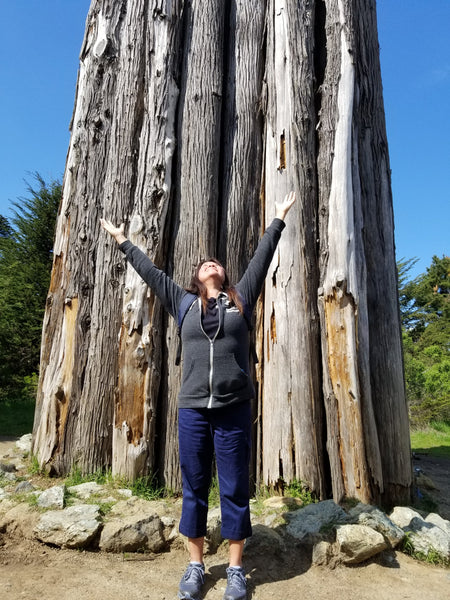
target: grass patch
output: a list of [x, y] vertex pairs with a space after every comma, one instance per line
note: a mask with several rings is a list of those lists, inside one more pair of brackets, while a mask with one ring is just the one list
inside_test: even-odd
[[102, 469], [95, 472], [87, 474], [83, 473], [81, 469], [78, 465], [74, 465], [71, 469], [69, 474], [65, 480], [65, 484], [69, 487], [79, 485], [83, 483], [94, 482], [100, 485], [113, 484], [115, 483], [115, 479], [113, 477], [110, 469]]
[[309, 504], [318, 502], [313, 495], [306, 485], [300, 480], [293, 480], [290, 484], [286, 485], [284, 491], [284, 495], [289, 497], [298, 498], [303, 501], [303, 506], [307, 506]]
[[450, 458], [450, 423], [446, 422], [431, 422], [426, 428], [414, 430], [411, 431], [411, 444], [413, 452], [427, 454], [431, 456]]
[[30, 399], [26, 400], [16, 400], [2, 399], [0, 402], [0, 436], [19, 437], [32, 432], [35, 406], [35, 401]]
[[[277, 497], [281, 495], [288, 498], [300, 499], [302, 504], [296, 507], [299, 508], [304, 507], [312, 503], [318, 502], [305, 484], [300, 480], [293, 480], [289, 485], [280, 479], [280, 489], [276, 491], [269, 487], [262, 485], [257, 489], [251, 501], [251, 509], [253, 514], [258, 517], [266, 513], [267, 509], [265, 501], [272, 497]], [[291, 504], [287, 503], [285, 505], [276, 509], [272, 509], [282, 513], [295, 510]]]
[[131, 490], [133, 495], [148, 500], [156, 500], [168, 497], [170, 494], [168, 490], [162, 486], [158, 486], [155, 475], [142, 476], [131, 482], [122, 477], [114, 477], [110, 469], [102, 470], [89, 474], [84, 474], [78, 465], [74, 465], [65, 481], [66, 486], [70, 487], [90, 482], [94, 482], [100, 485], [109, 486], [112, 491], [119, 488], [126, 488]]
[[158, 486], [156, 478], [154, 475], [149, 475], [138, 478], [133, 482], [124, 487], [131, 488], [133, 495], [140, 497], [147, 500], [158, 500], [168, 496], [171, 494], [163, 486]]

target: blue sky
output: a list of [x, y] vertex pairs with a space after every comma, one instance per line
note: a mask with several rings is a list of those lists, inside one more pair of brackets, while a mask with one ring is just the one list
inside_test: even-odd
[[[385, 107], [392, 176], [397, 258], [419, 258], [411, 276], [425, 271], [434, 254], [441, 256], [450, 252], [450, 119], [448, 113], [450, 102], [450, 37], [447, 32], [450, 21], [450, 0], [378, 0], [377, 8]], [[68, 130], [74, 103], [79, 56], [90, 0], [0, 0], [3, 25], [0, 46], [0, 214], [11, 217], [11, 202], [27, 195], [26, 181], [33, 183], [32, 173], [39, 172], [47, 182], [57, 178], [62, 179], [70, 136]]]

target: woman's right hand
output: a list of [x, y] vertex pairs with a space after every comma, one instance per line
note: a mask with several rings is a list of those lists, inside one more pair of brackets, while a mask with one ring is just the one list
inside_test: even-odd
[[115, 239], [118, 244], [120, 244], [127, 240], [124, 233], [125, 226], [123, 222], [119, 227], [114, 226], [110, 221], [101, 218], [100, 221], [102, 227]]
[[276, 212], [275, 216], [280, 219], [284, 220], [287, 214], [294, 203], [296, 199], [295, 191], [292, 191], [287, 194], [282, 202], [276, 202], [275, 204]]

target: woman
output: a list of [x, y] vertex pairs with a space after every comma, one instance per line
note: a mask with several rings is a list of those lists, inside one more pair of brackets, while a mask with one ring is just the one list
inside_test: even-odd
[[196, 268], [188, 291], [179, 286], [153, 264], [151, 260], [124, 236], [124, 224], [116, 228], [111, 222], [101, 219], [102, 226], [117, 242], [131, 264], [159, 298], [167, 311], [176, 319], [183, 297], [193, 292], [197, 297], [185, 314], [181, 330], [184, 357], [182, 382], [179, 397], [179, 451], [183, 490], [183, 506], [179, 529], [188, 539], [190, 562], [180, 582], [178, 598], [188, 600], [198, 600], [204, 580], [203, 550], [208, 508], [208, 493], [211, 480], [212, 459], [215, 453], [220, 490], [222, 521], [222, 536], [229, 541], [229, 563], [224, 600], [242, 600], [246, 598], [246, 581], [242, 563], [244, 540], [251, 535], [249, 503], [249, 469], [251, 430], [251, 402], [255, 392], [249, 373], [249, 336], [246, 316], [253, 310], [260, 292], [284, 225], [284, 218], [295, 201], [295, 194], [291, 191], [281, 203], [276, 203], [276, 217], [265, 232], [245, 273], [236, 286], [231, 286], [223, 266], [215, 259], [202, 260]]

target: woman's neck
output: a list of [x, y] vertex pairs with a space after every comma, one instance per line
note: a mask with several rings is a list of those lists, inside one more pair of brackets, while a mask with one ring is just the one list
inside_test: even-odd
[[222, 290], [214, 285], [209, 285], [205, 283], [207, 298], [217, 298], [220, 293]]

